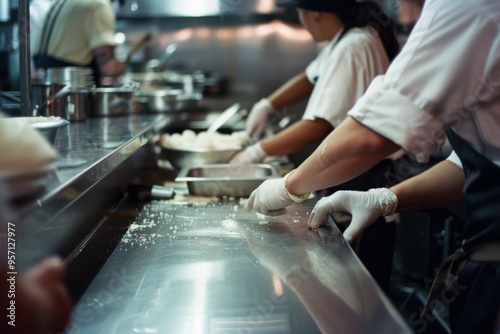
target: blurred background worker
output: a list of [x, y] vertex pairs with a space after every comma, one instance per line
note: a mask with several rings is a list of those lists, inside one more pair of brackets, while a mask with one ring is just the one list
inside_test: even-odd
[[53, 67], [79, 66], [92, 68], [96, 84], [100, 87], [102, 77], [117, 77], [125, 71], [125, 65], [114, 57], [115, 13], [112, 4], [113, 0], [54, 0], [48, 12], [41, 32], [37, 35], [32, 52], [36, 71]]
[[[347, 112], [363, 94], [371, 82], [376, 76], [384, 74], [391, 61], [400, 50], [394, 32], [392, 22], [376, 4], [369, 2], [358, 3], [353, 0], [295, 0], [293, 1], [278, 1], [277, 5], [284, 7], [296, 7], [302, 24], [309, 32], [316, 42], [328, 42], [316, 59], [301, 73], [291, 79], [267, 98], [263, 99], [254, 106], [247, 121], [247, 131], [254, 139], [259, 138], [267, 124], [269, 116], [279, 108], [309, 97], [308, 103], [302, 119], [286, 129], [249, 147], [235, 156], [230, 163], [258, 163], [268, 156], [279, 156], [288, 154], [322, 140], [347, 117]], [[364, 233], [362, 240], [355, 248], [359, 257], [382, 288], [388, 289], [394, 249], [395, 229], [393, 225], [388, 225], [382, 218]], [[357, 179], [329, 190], [329, 194], [339, 189], [365, 190], [386, 185], [386, 174], [391, 162], [387, 159]], [[372, 243], [378, 243], [377, 252], [371, 247]], [[374, 26], [379, 25], [378, 33]], [[382, 238], [385, 242], [380, 244]]]
[[267, 138], [234, 158], [232, 162], [259, 162], [266, 156], [284, 155], [306, 147], [310, 144], [321, 140], [346, 117], [347, 112], [364, 92], [375, 76], [383, 74], [400, 49], [394, 33], [392, 22], [376, 4], [369, 2], [358, 3], [353, 0], [330, 0], [326, 1], [312, 0], [296, 0], [294, 1], [276, 1], [276, 6], [297, 8], [300, 21], [317, 43], [327, 43], [316, 58], [305, 70], [289, 80], [268, 97], [262, 99], [254, 105], [247, 120], [246, 129], [248, 133], [254, 140], [258, 140], [269, 125], [269, 119], [273, 112], [277, 114], [279, 109], [309, 98], [302, 120], [271, 138]]

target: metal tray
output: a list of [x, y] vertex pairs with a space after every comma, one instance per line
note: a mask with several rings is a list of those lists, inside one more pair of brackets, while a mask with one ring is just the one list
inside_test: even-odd
[[281, 177], [278, 167], [267, 164], [214, 164], [210, 165], [202, 165], [182, 168], [175, 181], [188, 183], [187, 184], [190, 195], [223, 197], [224, 196], [241, 197], [249, 197], [253, 190], [257, 188], [261, 183], [268, 179]]

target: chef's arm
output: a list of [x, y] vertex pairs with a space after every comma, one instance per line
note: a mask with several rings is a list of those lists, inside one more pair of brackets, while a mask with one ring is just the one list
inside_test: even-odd
[[314, 87], [314, 86], [309, 80], [304, 72], [303, 72], [293, 77], [286, 82], [269, 96], [268, 99], [273, 107], [276, 109], [299, 102], [310, 95]]
[[262, 140], [261, 143], [262, 148], [267, 155], [271, 156], [288, 154], [304, 148], [311, 144], [324, 138], [332, 131], [332, 127], [330, 123], [323, 119], [317, 118], [314, 120], [300, 120], [292, 125], [269, 138]]
[[94, 49], [94, 53], [99, 69], [103, 76], [117, 76], [125, 72], [125, 64], [117, 60], [114, 56], [114, 46], [108, 45], [104, 45]]
[[390, 188], [390, 190], [398, 197], [398, 205], [396, 211], [421, 210], [444, 206], [458, 202], [463, 199], [463, 187], [465, 180], [465, 175], [462, 169], [458, 167], [452, 162], [446, 160], [439, 163], [426, 171]]
[[370, 168], [389, 155], [397, 151], [400, 147], [393, 142], [377, 133], [350, 117], [339, 125], [301, 165], [287, 178], [287, 189], [291, 194], [299, 195], [326, 188], [345, 182], [359, 175]]

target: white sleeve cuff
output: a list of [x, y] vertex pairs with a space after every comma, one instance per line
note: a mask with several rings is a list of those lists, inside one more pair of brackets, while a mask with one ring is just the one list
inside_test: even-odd
[[431, 153], [437, 151], [445, 141], [445, 131], [441, 123], [431, 115], [394, 89], [385, 84], [383, 76], [379, 76], [373, 81], [365, 94], [358, 101], [348, 115], [374, 131], [392, 141], [401, 147], [419, 162], [427, 162]]
[[456, 151], [452, 151], [452, 153], [447, 157], [449, 158], [445, 159], [451, 162], [461, 169], [463, 169], [463, 166], [460, 159], [456, 153], [454, 152]]

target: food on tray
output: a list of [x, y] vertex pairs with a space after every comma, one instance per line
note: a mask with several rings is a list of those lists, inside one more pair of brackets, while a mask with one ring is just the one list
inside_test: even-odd
[[201, 132], [197, 134], [193, 131], [188, 129], [182, 132], [182, 134], [177, 133], [169, 134], [163, 134], [160, 139], [160, 145], [165, 148], [186, 149], [214, 149], [218, 150], [237, 149], [241, 149], [248, 140], [248, 134], [244, 131], [234, 132], [230, 134], [224, 134], [217, 132], [213, 133]]

